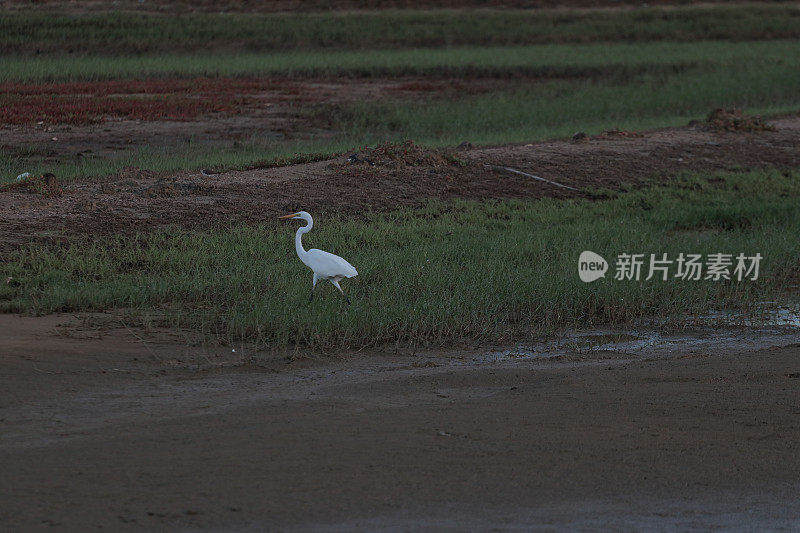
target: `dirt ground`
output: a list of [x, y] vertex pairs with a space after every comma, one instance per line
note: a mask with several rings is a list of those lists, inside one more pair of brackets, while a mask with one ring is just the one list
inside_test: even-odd
[[[282, 167], [226, 172], [212, 176], [186, 171], [171, 175], [157, 174], [132, 168], [108, 179], [70, 181], [56, 191], [33, 188], [6, 188], [0, 191], [0, 252], [12, 250], [21, 243], [37, 240], [60, 240], [89, 235], [140, 231], [172, 225], [198, 229], [244, 222], [272, 224], [278, 215], [301, 208], [323, 216], [335, 213], [355, 214], [424, 204], [430, 199], [538, 198], [545, 197], [591, 197], [592, 191], [674, 180], [682, 172], [776, 167], [790, 169], [800, 167], [800, 116], [771, 120], [774, 131], [736, 132], [711, 130], [703, 124], [643, 133], [614, 132], [582, 139], [487, 148], [461, 147], [448, 158], [423, 158], [418, 161], [372, 165], [364, 160], [374, 156], [361, 153], [354, 164], [348, 160], [349, 154], [333, 160]], [[508, 167], [580, 189], [577, 193], [495, 167]]]
[[179, 341], [64, 315], [39, 318], [0, 315], [0, 465], [0, 522], [4, 531], [29, 531], [52, 526], [62, 530], [238, 530], [457, 530], [568, 529], [665, 530], [680, 529], [796, 530], [800, 525], [800, 453], [800, 343], [748, 351], [748, 343], [735, 341], [713, 348], [673, 347], [664, 351], [579, 351], [557, 358], [486, 357], [477, 349], [439, 353], [372, 353], [316, 359], [299, 356], [232, 353], [230, 348], [189, 346]]
[[[680, 6], [692, 4], [702, 5], [718, 3], [732, 3], [728, 0], [651, 0], [647, 2], [640, 0], [436, 0], [421, 3], [408, 0], [339, 0], [335, 2], [320, 0], [273, 0], [265, 1], [243, 0], [192, 0], [116, 0], [113, 9], [152, 12], [178, 13], [197, 12], [263, 12], [361, 10], [384, 9], [425, 9], [500, 8], [526, 9], [539, 8], [609, 8], [650, 6]], [[0, 9], [14, 10], [21, 9], [56, 9], [83, 12], [109, 11], [108, 2], [96, 0], [71, 0], [67, 2], [46, 0], [4, 0], [0, 5]]]

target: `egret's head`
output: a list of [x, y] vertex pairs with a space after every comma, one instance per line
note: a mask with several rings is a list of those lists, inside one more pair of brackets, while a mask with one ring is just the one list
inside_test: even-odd
[[310, 223], [311, 221], [311, 216], [308, 212], [304, 211], [289, 214], [279, 217], [281, 219], [301, 219], [306, 221]]

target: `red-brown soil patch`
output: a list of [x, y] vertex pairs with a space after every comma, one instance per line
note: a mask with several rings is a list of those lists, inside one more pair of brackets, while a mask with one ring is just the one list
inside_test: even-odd
[[234, 112], [237, 108], [225, 104], [204, 99], [192, 99], [176, 97], [155, 100], [139, 98], [119, 98], [39, 96], [11, 96], [4, 99], [4, 104], [0, 109], [0, 124], [12, 124], [53, 123], [75, 125], [90, 124], [100, 122], [111, 117], [133, 120], [190, 120], [211, 112]]
[[[460, 95], [478, 94], [507, 87], [520, 81], [506, 79], [478, 78], [467, 80], [440, 78], [429, 80], [414, 78], [384, 79], [308, 79], [298, 80], [275, 77], [243, 78], [228, 78], [162, 79], [133, 81], [73, 82], [41, 84], [11, 83], [0, 84], [0, 125], [84, 125], [125, 120], [158, 121], [192, 121], [207, 115], [244, 114], [255, 116], [296, 111], [298, 107], [357, 101], [366, 98], [413, 98], [422, 93], [435, 93], [441, 97], [456, 92]], [[12, 144], [8, 134], [4, 134], [4, 143]]]
[[[214, 78], [38, 84], [0, 84], [0, 101], [9, 104], [0, 107], [0, 147], [13, 154], [22, 153], [19, 172], [38, 166], [38, 162], [64, 163], [89, 157], [112, 159], [135, 152], [143, 146], [157, 146], [167, 149], [185, 149], [188, 143], [209, 148], [238, 149], [237, 144], [255, 139], [268, 140], [312, 137], [322, 139], [335, 133], [336, 123], [329, 118], [331, 111], [351, 102], [417, 98], [422, 94], [435, 93], [437, 97], [482, 93], [505, 89], [522, 82], [518, 80], [481, 78], [462, 80], [447, 78], [423, 79], [410, 77], [393, 79], [380, 78], [360, 79]], [[75, 101], [75, 106], [64, 105]]]
[[30, 125], [40, 123], [78, 125], [97, 123], [110, 119], [142, 120], [146, 121], [163, 120], [187, 121], [212, 113], [236, 113], [265, 103], [271, 105], [276, 103], [305, 104], [322, 102], [324, 96], [314, 91], [314, 82], [303, 84], [284, 79], [262, 78], [245, 79], [227, 78], [202, 78], [198, 79], [182, 79], [41, 84], [22, 84], [14, 83], [0, 84], [0, 124]]
[[792, 169], [800, 167], [800, 116], [773, 121], [777, 130], [752, 133], [710, 131], [704, 128], [678, 128], [645, 133], [640, 136], [599, 136], [579, 142], [558, 141], [491, 148], [466, 149], [455, 152], [430, 152], [415, 146], [387, 146], [357, 153], [355, 163], [350, 162], [350, 154], [333, 160], [285, 167], [226, 172], [210, 177], [189, 171], [167, 176], [131, 169], [102, 181], [83, 180], [66, 184], [61, 196], [51, 197], [27, 191], [7, 191], [0, 193], [0, 250], [8, 251], [30, 240], [71, 239], [79, 236], [141, 231], [172, 225], [199, 229], [241, 223], [274, 223], [277, 215], [303, 208], [318, 214], [344, 213], [351, 214], [423, 205], [431, 199], [481, 199], [590, 197], [590, 193], [566, 190], [522, 176], [493, 170], [492, 165], [506, 166], [586, 191], [669, 182], [683, 172], [774, 167]]

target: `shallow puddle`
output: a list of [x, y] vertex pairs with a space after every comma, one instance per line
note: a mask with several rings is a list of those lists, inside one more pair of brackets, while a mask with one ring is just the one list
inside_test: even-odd
[[714, 312], [691, 320], [692, 326], [680, 330], [647, 326], [615, 329], [575, 330], [564, 332], [556, 338], [528, 344], [521, 344], [512, 348], [490, 352], [480, 359], [487, 361], [505, 361], [539, 359], [545, 360], [616, 359], [627, 356], [633, 358], [673, 356], [677, 352], [727, 352], [731, 350], [754, 350], [774, 346], [782, 346], [800, 342], [800, 307], [781, 307], [747, 315], [730, 312]]
[[[800, 306], [782, 306], [775, 308], [767, 309], [748, 314], [726, 311], [715, 311], [703, 316], [698, 319], [704, 323], [711, 324], [725, 324], [738, 325], [750, 327], [783, 327], [800, 328]], [[762, 304], [773, 304], [773, 302], [762, 302]]]

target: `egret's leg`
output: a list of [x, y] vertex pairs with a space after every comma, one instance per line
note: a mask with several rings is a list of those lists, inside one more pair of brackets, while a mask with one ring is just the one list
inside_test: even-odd
[[313, 302], [314, 292], [318, 279], [317, 275], [318, 274], [314, 273], [312, 285], [312, 288], [310, 296], [308, 303], [309, 303]]
[[339, 284], [338, 280], [334, 279], [330, 279], [330, 281], [336, 288], [345, 298], [348, 304], [348, 305], [352, 305], [350, 300], [349, 299], [349, 298], [343, 291]]

